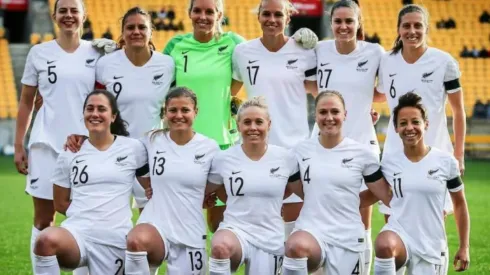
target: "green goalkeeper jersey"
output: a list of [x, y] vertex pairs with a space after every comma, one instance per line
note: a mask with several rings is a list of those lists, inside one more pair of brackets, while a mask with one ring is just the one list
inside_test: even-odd
[[170, 55], [174, 59], [175, 65], [176, 86], [184, 86], [191, 89], [196, 93], [198, 102], [198, 114], [194, 122], [193, 127], [195, 131], [204, 135], [217, 141], [219, 145], [228, 145], [234, 143], [238, 136], [236, 133], [236, 125], [231, 116], [230, 107], [231, 93], [230, 89], [232, 80], [232, 56], [235, 46], [245, 41], [242, 37], [232, 32], [228, 32], [221, 35], [219, 40], [213, 39], [206, 43], [202, 43], [194, 39], [193, 33], [190, 33], [176, 36], [171, 39], [164, 50], [164, 54]]

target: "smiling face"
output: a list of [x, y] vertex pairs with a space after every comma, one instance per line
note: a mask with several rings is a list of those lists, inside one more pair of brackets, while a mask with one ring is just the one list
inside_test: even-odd
[[329, 94], [321, 97], [318, 101], [316, 105], [316, 122], [320, 130], [320, 135], [325, 136], [329, 136], [333, 137], [336, 136], [341, 135], [342, 126], [344, 121], [346, 117], [346, 113], [345, 108], [340, 98], [334, 94]]
[[401, 16], [398, 29], [398, 33], [402, 42], [403, 42], [403, 47], [416, 48], [426, 45], [428, 27], [427, 22], [425, 16], [422, 12], [410, 12]]
[[351, 41], [356, 39], [357, 31], [359, 28], [359, 23], [358, 16], [354, 10], [349, 7], [338, 7], [333, 13], [331, 26], [335, 39], [340, 42], [346, 42]]
[[197, 110], [194, 101], [190, 97], [182, 96], [169, 99], [165, 107], [165, 118], [169, 127], [170, 131], [188, 131], [192, 129], [193, 122], [197, 114]]
[[86, 19], [85, 12], [83, 4], [81, 0], [58, 0], [55, 4], [55, 10], [52, 16], [54, 21], [55, 21], [61, 32], [70, 35], [76, 33], [80, 33], [83, 23]]
[[220, 5], [217, 5], [220, 0], [192, 0], [191, 8], [189, 12], [189, 16], [192, 22], [194, 33], [205, 34], [213, 34], [217, 28], [217, 24], [220, 24], [223, 13], [220, 8], [219, 10]]
[[395, 130], [399, 135], [403, 142], [404, 146], [414, 146], [423, 140], [424, 133], [428, 127], [428, 123], [423, 117], [421, 112], [418, 108], [414, 107], [403, 107], [398, 113], [396, 126]]
[[290, 21], [290, 19], [287, 8], [283, 0], [263, 0], [260, 5], [259, 13], [259, 17], [258, 19], [264, 36], [275, 36], [280, 35], [284, 33], [285, 28]]
[[244, 109], [240, 112], [238, 123], [238, 129], [241, 134], [244, 144], [262, 144], [266, 143], [271, 123], [269, 116], [266, 109], [255, 106], [251, 106]]
[[151, 36], [151, 25], [150, 18], [142, 14], [136, 13], [126, 17], [124, 22], [123, 31], [122, 35], [125, 42], [125, 46], [129, 48], [141, 48], [148, 47]]
[[91, 135], [95, 134], [99, 135], [105, 132], [110, 132], [110, 125], [115, 121], [116, 115], [114, 115], [109, 100], [105, 95], [101, 94], [94, 94], [88, 98], [84, 108], [84, 119], [85, 125]]

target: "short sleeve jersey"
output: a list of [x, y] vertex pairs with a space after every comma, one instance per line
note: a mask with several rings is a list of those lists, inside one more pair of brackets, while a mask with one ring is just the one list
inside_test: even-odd
[[[425, 135], [424, 139], [427, 144], [448, 152], [453, 152], [453, 148], [447, 126], [447, 120], [445, 110], [447, 98], [447, 94], [460, 91], [461, 87], [459, 81], [461, 74], [458, 67], [457, 61], [447, 53], [435, 48], [428, 48], [424, 54], [413, 64], [408, 64], [404, 59], [400, 52], [393, 55], [389, 52], [384, 55], [381, 61], [379, 73], [378, 90], [380, 92], [385, 93], [389, 107], [391, 111], [398, 105], [398, 101], [401, 96], [412, 91], [421, 96], [423, 104], [427, 110], [427, 114], [430, 125]], [[396, 133], [394, 129], [393, 116], [391, 116], [387, 131], [387, 135], [383, 151], [383, 155], [393, 151], [399, 150], [404, 147], [400, 138]]]
[[344, 138], [342, 142], [335, 147], [330, 149], [325, 148], [319, 142], [317, 137], [301, 142], [294, 150], [299, 165], [304, 193], [304, 204], [295, 225], [296, 229], [308, 231], [330, 244], [352, 251], [359, 252], [365, 250], [365, 233], [359, 210], [360, 203], [359, 192], [362, 183], [369, 184], [381, 178], [379, 158], [367, 145], [359, 143], [349, 138]]
[[96, 82], [102, 85], [116, 97], [122, 118], [128, 123], [128, 131], [131, 137], [137, 138], [141, 137], [150, 130], [160, 128], [161, 124], [160, 111], [171, 84], [174, 80], [174, 61], [170, 57], [154, 51], [149, 61], [144, 65], [140, 67], [133, 65], [127, 57], [124, 50], [119, 50], [114, 53], [104, 56], [100, 59], [96, 67]]
[[[265, 154], [259, 161], [254, 161], [248, 158], [243, 151], [241, 145], [235, 145], [227, 150], [219, 152], [213, 161], [209, 177], [209, 181], [216, 184], [224, 184], [228, 198], [226, 202], [227, 206], [220, 228], [231, 228], [246, 236], [248, 241], [257, 247], [272, 254], [283, 253], [284, 249], [284, 225], [281, 215], [281, 208], [286, 186], [290, 177], [298, 172], [297, 162], [291, 152], [283, 148], [270, 144]], [[260, 209], [255, 208], [260, 205]]]
[[233, 55], [233, 78], [244, 83], [249, 97], [258, 96], [264, 96], [267, 101], [272, 123], [269, 135], [269, 144], [273, 144], [287, 148], [291, 148], [309, 136], [307, 104], [307, 98], [304, 80], [316, 81], [316, 56], [314, 50], [306, 50], [299, 46], [293, 39], [289, 39], [285, 45], [277, 52], [271, 52], [262, 44], [260, 37], [237, 46]]
[[61, 226], [76, 228], [87, 239], [96, 243], [118, 247], [122, 249], [126, 249], [126, 236], [132, 227], [130, 201], [136, 170], [144, 166], [147, 162], [147, 155], [145, 147], [140, 141], [118, 135], [113, 144], [106, 151], [98, 151], [88, 140], [84, 142], [80, 150], [76, 153], [64, 151], [60, 154], [51, 180], [53, 184], [66, 188], [70, 188], [72, 198], [71, 203], [66, 213], [67, 219], [62, 222]]
[[431, 148], [431, 150], [423, 159], [416, 163], [412, 162], [407, 158], [402, 150], [387, 154], [382, 161], [382, 171], [393, 191], [393, 197], [390, 204], [391, 212], [389, 223], [397, 223], [403, 228], [411, 246], [410, 251], [427, 261], [436, 264], [440, 264], [440, 253], [446, 245], [445, 223], [443, 215], [445, 200], [448, 193], [460, 191], [463, 187], [462, 183], [459, 178], [460, 174], [457, 161], [452, 155], [436, 148]]
[[232, 32], [228, 32], [222, 34], [219, 40], [213, 39], [206, 43], [201, 43], [194, 38], [192, 33], [182, 35], [178, 35], [171, 39], [164, 50], [164, 53], [171, 56], [175, 62], [176, 85], [188, 87], [197, 94], [199, 112], [194, 123], [194, 129], [198, 132], [217, 141], [219, 145], [228, 145], [233, 144], [236, 140], [236, 129], [232, 129], [233, 123], [230, 110], [231, 94], [230, 90], [232, 78], [232, 54], [236, 45], [244, 41], [242, 37]]
[[[334, 40], [325, 41], [319, 42], [316, 48], [317, 60], [317, 83], [319, 92], [326, 90], [334, 90], [341, 93], [346, 104], [347, 116], [342, 129], [344, 136], [355, 140], [363, 144], [369, 145], [378, 155], [380, 151], [370, 113], [371, 110], [376, 79], [381, 58], [385, 50], [379, 44], [375, 44], [363, 41], [358, 41], [355, 50], [349, 54], [345, 55], [338, 52]], [[312, 137], [318, 136], [318, 128], [316, 125], [317, 130], [312, 132]]]
[[29, 141], [29, 146], [35, 143], [43, 143], [48, 145], [57, 152], [61, 152], [67, 137], [72, 134], [87, 134], [83, 119], [83, 104], [87, 95], [94, 89], [95, 81], [95, 67], [100, 55], [92, 46], [90, 42], [81, 40], [76, 52], [68, 53], [61, 48], [57, 42], [54, 40], [36, 45], [31, 48], [28, 54], [21, 83], [25, 85], [38, 87], [38, 91], [43, 98], [43, 103], [35, 118]]
[[205, 248], [206, 242], [206, 227], [202, 211], [202, 207], [207, 180], [212, 160], [219, 147], [216, 142], [198, 133], [185, 145], [178, 145], [169, 137], [169, 133], [161, 133], [148, 134], [143, 140], [148, 152], [150, 177], [153, 191], [153, 196], [146, 205], [137, 223], [151, 223], [156, 225], [167, 239], [173, 243], [196, 248]]

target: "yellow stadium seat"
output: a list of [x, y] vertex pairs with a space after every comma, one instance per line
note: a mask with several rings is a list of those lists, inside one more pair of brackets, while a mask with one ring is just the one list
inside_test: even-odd
[[37, 44], [41, 42], [41, 35], [37, 33], [32, 33], [30, 36], [30, 41], [31, 45], [33, 45]]

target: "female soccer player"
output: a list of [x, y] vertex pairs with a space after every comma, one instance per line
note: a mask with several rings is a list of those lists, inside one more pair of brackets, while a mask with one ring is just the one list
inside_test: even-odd
[[[398, 17], [398, 35], [393, 49], [382, 58], [379, 71], [378, 92], [385, 93], [391, 112], [398, 103], [399, 97], [410, 91], [414, 91], [421, 96], [422, 100], [428, 111], [427, 115], [431, 126], [426, 133], [425, 141], [428, 145], [453, 154], [458, 161], [459, 168], [464, 174], [464, 149], [466, 126], [466, 118], [464, 109], [463, 94], [459, 79], [461, 74], [456, 60], [447, 53], [427, 45], [427, 35], [429, 24], [428, 13], [423, 7], [416, 5], [407, 5], [400, 10]], [[393, 121], [391, 117], [383, 150], [383, 155], [402, 149], [402, 141], [395, 132]], [[449, 135], [445, 110], [445, 106], [447, 99], [451, 106], [453, 115], [454, 149]], [[452, 213], [452, 206], [448, 194], [444, 210], [446, 214]], [[380, 213], [389, 214], [389, 209], [384, 206], [380, 206]]]
[[[269, 136], [269, 143], [287, 148], [291, 148], [301, 141], [309, 137], [309, 129], [307, 115], [307, 92], [316, 95], [316, 58], [314, 50], [307, 50], [297, 45], [295, 41], [284, 35], [284, 32], [294, 8], [287, 0], [261, 0], [259, 8], [258, 20], [261, 25], [263, 33], [262, 37], [247, 42], [237, 46], [233, 55], [233, 76], [235, 80], [244, 83], [249, 97], [256, 96], [264, 96], [269, 104], [271, 118], [273, 122]], [[286, 224], [286, 237], [290, 234], [302, 205], [301, 201], [295, 194], [286, 199], [283, 213]]]
[[126, 246], [125, 238], [132, 227], [130, 203], [130, 197], [136, 171], [147, 163], [147, 154], [144, 145], [138, 140], [127, 138], [128, 133], [117, 106], [115, 97], [109, 92], [97, 90], [88, 95], [83, 107], [83, 115], [85, 124], [90, 136], [77, 153], [66, 151], [60, 153], [51, 180], [54, 185], [54, 206], [56, 211], [67, 216], [66, 220], [62, 222], [60, 227], [50, 227], [41, 232], [35, 244], [35, 274], [54, 275], [60, 274], [60, 268], [73, 269], [82, 266], [88, 266], [90, 274], [115, 274], [122, 275], [124, 271], [124, 253]]
[[[335, 3], [331, 9], [331, 26], [335, 39], [321, 42], [316, 46], [317, 64], [317, 82], [319, 90], [331, 89], [340, 91], [345, 100], [347, 115], [343, 127], [344, 136], [366, 145], [374, 152], [379, 155], [380, 151], [372, 119], [370, 114], [373, 101], [385, 101], [384, 94], [378, 93], [374, 88], [380, 61], [385, 50], [378, 44], [369, 43], [364, 41], [364, 31], [362, 21], [362, 13], [356, 1], [344, 0]], [[363, 275], [370, 274], [372, 254], [371, 222], [372, 206], [361, 209], [361, 215], [365, 228], [366, 248], [364, 254], [364, 262], [365, 266]], [[316, 138], [320, 132], [316, 124], [311, 136]], [[361, 185], [361, 191], [366, 190], [366, 185]]]
[[[281, 207], [285, 192], [290, 182], [299, 180], [298, 165], [292, 154], [287, 149], [267, 143], [271, 120], [264, 97], [255, 97], [242, 104], [237, 115], [238, 128], [243, 141], [242, 145], [237, 145], [225, 151], [220, 151], [213, 160], [209, 180], [212, 183], [224, 186], [228, 200], [223, 220], [213, 237], [211, 246], [210, 271], [211, 275], [231, 274], [231, 270], [236, 270], [241, 264], [246, 264], [246, 274], [277, 274], [281, 267], [284, 250], [284, 227], [281, 216]], [[253, 205], [260, 206], [260, 209], [253, 209]]]
[[167, 95], [165, 99], [164, 115], [168, 128], [151, 132], [145, 136], [143, 140], [148, 153], [150, 175], [152, 190], [152, 197], [141, 214], [136, 226], [132, 229], [127, 238], [126, 267], [126, 274], [138, 274], [143, 275], [154, 274], [163, 261], [167, 260], [167, 274], [206, 274], [207, 259], [206, 246], [206, 227], [202, 209], [205, 192], [210, 193], [218, 188], [214, 185], [206, 186], [208, 175], [213, 157], [219, 150], [218, 144], [213, 140], [193, 131], [192, 126], [198, 110], [197, 106], [198, 102], [196, 96], [189, 88], [178, 87], [171, 90]]
[[[359, 208], [373, 204], [379, 198], [385, 203], [389, 203], [391, 196], [389, 186], [382, 176], [378, 155], [370, 149], [367, 144], [362, 144], [342, 135], [343, 123], [346, 117], [345, 104], [342, 96], [339, 92], [327, 91], [319, 94], [316, 99], [315, 106], [316, 121], [320, 129], [320, 135], [316, 138], [309, 139], [300, 143], [294, 150], [300, 169], [303, 185], [300, 191], [304, 193], [304, 205], [295, 226], [294, 232], [289, 237], [286, 243], [286, 255], [283, 265], [283, 275], [304, 275], [323, 266], [324, 274], [334, 275], [357, 274], [363, 274], [363, 253], [365, 249], [365, 234]], [[369, 190], [364, 191], [359, 195], [360, 188], [363, 183], [367, 185]], [[374, 194], [376, 198], [366, 198], [366, 194]]]
[[443, 213], [445, 199], [448, 189], [454, 206], [454, 211], [459, 237], [459, 248], [453, 260], [457, 271], [463, 271], [469, 268], [469, 215], [460, 174], [459, 163], [452, 154], [425, 144], [426, 131], [433, 125], [428, 123], [428, 114], [422, 104], [423, 98], [416, 94], [411, 92], [399, 97], [398, 104], [393, 111], [393, 122], [395, 126], [395, 130], [403, 142], [403, 150], [395, 151], [385, 154], [382, 160], [382, 172], [392, 188], [394, 195], [390, 205], [391, 209], [391, 216], [380, 234], [376, 237], [375, 250], [376, 255], [374, 271], [376, 275], [394, 275], [396, 267], [407, 266], [408, 275], [422, 274], [432, 275], [447, 274], [446, 257], [446, 239], [444, 217]]
[[[53, 186], [50, 180], [57, 158], [68, 135], [72, 133], [83, 134], [87, 131], [83, 125], [82, 107], [86, 96], [94, 88], [95, 78], [95, 65], [100, 55], [89, 42], [79, 39], [83, 23], [86, 18], [84, 6], [82, 0], [56, 0], [54, 8], [53, 18], [60, 30], [58, 39], [33, 46], [28, 54], [23, 77], [21, 81], [23, 85], [18, 113], [15, 143], [15, 164], [19, 172], [27, 176], [26, 192], [32, 196], [34, 204], [34, 222], [31, 235], [31, 260], [33, 260], [33, 246], [39, 232], [53, 224], [55, 211], [53, 204]], [[38, 112], [31, 132], [28, 147], [28, 157], [24, 145], [26, 132], [30, 124], [34, 100], [37, 90], [44, 99], [44, 103]]]

